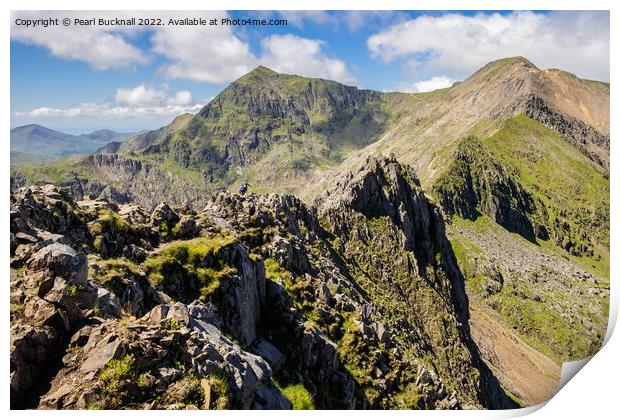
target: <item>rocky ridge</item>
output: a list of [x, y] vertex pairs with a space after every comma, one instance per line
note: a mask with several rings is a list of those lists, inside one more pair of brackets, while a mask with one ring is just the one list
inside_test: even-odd
[[[203, 211], [161, 204], [150, 214], [133, 204], [118, 206], [104, 199], [75, 201], [55, 186], [14, 189], [11, 196], [11, 399], [13, 407], [70, 408], [291, 408], [290, 392], [304, 393], [317, 408], [431, 408], [504, 407], [511, 404], [482, 361], [469, 334], [467, 300], [463, 290], [463, 280], [445, 236], [440, 212], [424, 198], [413, 174], [391, 159], [372, 159], [344, 181], [348, 187], [343, 195], [337, 185], [325, 200], [310, 208], [294, 197], [283, 195], [238, 196], [223, 192], [215, 195]], [[361, 255], [346, 255], [354, 241], [371, 241], [379, 239], [389, 249], [399, 249], [405, 269], [379, 255], [375, 266], [365, 267]], [[390, 308], [368, 281], [394, 286], [402, 302]], [[389, 233], [382, 237], [372, 226], [374, 218], [383, 218]]]

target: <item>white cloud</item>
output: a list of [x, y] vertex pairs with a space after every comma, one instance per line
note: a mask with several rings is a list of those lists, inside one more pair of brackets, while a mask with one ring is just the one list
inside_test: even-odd
[[114, 99], [116, 103], [133, 106], [160, 104], [166, 96], [165, 91], [146, 87], [143, 83], [133, 88], [117, 88]]
[[188, 105], [192, 103], [192, 93], [186, 90], [181, 90], [183, 91], [178, 91], [174, 96], [168, 99], [168, 103], [174, 105]]
[[449, 78], [445, 76], [435, 76], [430, 79], [416, 82], [412, 83], [401, 83], [396, 86], [395, 90], [399, 92], [409, 93], [424, 92], [428, 92], [433, 91], [439, 89], [450, 87], [456, 80]]
[[[147, 63], [153, 52], [169, 60], [160, 70], [165, 77], [176, 79], [182, 78], [213, 83], [221, 83], [231, 81], [249, 71], [256, 61], [250, 50], [248, 43], [244, 42], [233, 33], [233, 26], [202, 26], [198, 25], [176, 26], [97, 26], [55, 26], [31, 28], [15, 25], [16, 19], [67, 18], [129, 18], [133, 17], [150, 18], [160, 18], [165, 24], [170, 19], [195, 18], [220, 19], [228, 15], [223, 11], [205, 11], [195, 12], [173, 11], [142, 11], [138, 12], [126, 11], [101, 12], [79, 11], [28, 11], [14, 13], [12, 17], [11, 39], [44, 47], [57, 57], [84, 61], [96, 69], [105, 70], [111, 68], [127, 67]], [[132, 39], [138, 32], [150, 31], [152, 47], [147, 53], [131, 43]]]
[[175, 117], [184, 113], [196, 113], [205, 105], [201, 104], [196, 104], [188, 106], [176, 105], [152, 106], [142, 106], [138, 107], [120, 106], [109, 103], [83, 103], [74, 107], [68, 108], [63, 108], [41, 107], [28, 112], [17, 112], [13, 114], [17, 117], [44, 118], [66, 118], [89, 117], [94, 118], [117, 119], [154, 118], [159, 117]]
[[320, 40], [303, 38], [287, 33], [286, 35], [273, 35], [262, 40], [261, 44], [263, 52], [260, 62], [266, 66], [280, 72], [311, 77], [319, 77], [338, 81], [344, 83], [356, 84], [356, 80], [349, 71], [344, 61], [327, 56], [323, 50], [325, 43]]
[[[213, 83], [222, 83], [231, 81], [248, 72], [255, 65], [256, 59], [250, 50], [249, 44], [243, 41], [233, 33], [231, 26], [165, 26], [156, 30], [151, 38], [153, 51], [169, 59], [170, 63], [163, 66], [161, 70], [164, 76], [173, 79], [188, 79]], [[227, 16], [226, 12], [208, 12], [192, 13], [192, 17], [216, 18], [220, 19]], [[186, 17], [188, 13], [176, 12], [177, 17]]]
[[423, 16], [394, 25], [368, 38], [367, 45], [372, 55], [388, 62], [398, 58], [409, 60], [409, 67], [426, 74], [441, 73], [459, 77], [469, 74], [490, 61], [505, 57], [522, 55], [544, 68], [555, 67], [573, 72], [582, 77], [609, 80], [609, 62], [610, 36], [608, 12], [568, 12], [559, 11], [549, 13], [513, 12], [506, 15], [481, 13], [471, 16], [451, 13], [438, 16]]
[[242, 41], [227, 27], [204, 29], [189, 27], [182, 30], [159, 30], [151, 38], [154, 51], [169, 58], [172, 62], [162, 67], [161, 72], [167, 77], [173, 79], [181, 78], [214, 83], [229, 82], [245, 74], [258, 65], [262, 64], [276, 71], [312, 77], [322, 77], [346, 83], [355, 83], [356, 79], [351, 75], [344, 61], [330, 57], [324, 51], [325, 41], [309, 39], [290, 34], [269, 36], [261, 41], [261, 54], [258, 58], [250, 50], [249, 44]]
[[144, 118], [174, 117], [187, 112], [194, 113], [199, 111], [206, 104], [194, 103], [190, 92], [186, 90], [179, 91], [169, 97], [166, 87], [160, 89], [149, 87], [142, 84], [132, 88], [117, 88], [113, 101], [101, 103], [87, 102], [68, 108], [40, 107], [27, 112], [15, 112], [14, 116], [18, 117], [41, 118], [78, 118], [82, 117], [93, 118], [127, 119]]
[[64, 11], [20, 11], [12, 13], [11, 28], [11, 39], [46, 48], [53, 55], [61, 58], [79, 60], [86, 62], [94, 68], [100, 70], [127, 67], [148, 62], [148, 58], [142, 51], [127, 40], [127, 36], [118, 27], [104, 26], [73, 26], [69, 28], [62, 26], [50, 26], [46, 28], [41, 26], [34, 28], [16, 24], [17, 19], [26, 19], [57, 18], [61, 20], [65, 17], [72, 19], [79, 17], [86, 18], [91, 16], [104, 17], [123, 17], [122, 13], [99, 12], [95, 13], [83, 11], [78, 12]]
[[[258, 57], [251, 51], [249, 43], [235, 34], [233, 26], [202, 26], [198, 25], [142, 27], [128, 26], [55, 26], [31, 28], [15, 25], [16, 19], [65, 18], [129, 18], [134, 17], [161, 18], [165, 24], [170, 19], [196, 18], [221, 19], [228, 16], [225, 11], [200, 11], [196, 12], [174, 11], [111, 12], [69, 11], [27, 11], [13, 13], [10, 39], [43, 47], [57, 57], [84, 61], [96, 69], [104, 70], [146, 64], [155, 54], [164, 57], [166, 62], [159, 68], [159, 74], [169, 79], [185, 79], [218, 84], [233, 81], [261, 63], [278, 70], [316, 77], [325, 77], [348, 83], [355, 81], [343, 61], [327, 56], [323, 50], [326, 44], [322, 41], [307, 39], [292, 35], [274, 35], [262, 41], [263, 56]], [[324, 12], [311, 12], [282, 12], [292, 21], [302, 25], [304, 20], [310, 19], [314, 22], [335, 22], [336, 15]], [[133, 92], [119, 92], [120, 97], [130, 105], [154, 99], [147, 96], [157, 93], [142, 87]], [[148, 30], [151, 47], [145, 52], [131, 42], [137, 34]], [[351, 25], [360, 25], [360, 16], [354, 15]], [[179, 100], [187, 102], [187, 95], [182, 95]]]

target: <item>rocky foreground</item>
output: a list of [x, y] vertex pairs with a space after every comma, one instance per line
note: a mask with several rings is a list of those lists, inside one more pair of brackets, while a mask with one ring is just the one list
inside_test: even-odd
[[293, 196], [216, 194], [202, 211], [160, 204], [150, 215], [132, 203], [119, 206], [103, 200], [74, 201], [67, 193], [51, 185], [21, 188], [11, 191], [11, 404], [13, 408], [260, 409], [318, 408], [352, 409], [377, 408], [505, 408], [514, 406], [482, 360], [469, 332], [469, 308], [462, 275], [446, 236], [442, 214], [426, 198], [415, 175], [392, 158], [370, 159], [354, 172], [346, 174], [309, 207]]

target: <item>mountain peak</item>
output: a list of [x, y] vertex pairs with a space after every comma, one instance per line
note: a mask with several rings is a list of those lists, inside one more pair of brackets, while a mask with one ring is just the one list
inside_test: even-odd
[[28, 124], [26, 125], [21, 126], [17, 127], [15, 127], [10, 131], [15, 131], [15, 132], [19, 131], [32, 130], [36, 129], [50, 131], [56, 131], [40, 125], [38, 124]]
[[281, 74], [269, 68], [262, 65], [259, 65], [235, 81], [237, 83], [245, 81], [253, 81], [272, 78], [280, 76]]
[[531, 61], [521, 56], [516, 56], [514, 57], [508, 57], [490, 62], [474, 73], [469, 79], [475, 79], [479, 77], [492, 78], [509, 73], [522, 76], [531, 73], [541, 72]]
[[394, 155], [387, 157], [381, 155], [377, 156], [371, 155], [354, 171], [336, 180], [328, 190], [324, 200], [324, 207], [330, 207], [337, 208], [343, 204], [365, 214], [386, 214], [390, 216], [396, 216], [398, 205], [391, 201], [397, 196], [404, 197], [415, 194], [415, 190], [419, 190], [420, 184], [418, 178], [411, 169], [397, 161]]
[[536, 69], [538, 69], [531, 61], [526, 58], [522, 56], [512, 56], [514, 57], [509, 57], [492, 62], [489, 64], [496, 63], [504, 63], [513, 65], [515, 64], [519, 64]]
[[254, 73], [271, 74], [278, 74], [277, 72], [265, 66], [261, 65], [259, 65], [250, 72], [251, 73], [256, 72]]

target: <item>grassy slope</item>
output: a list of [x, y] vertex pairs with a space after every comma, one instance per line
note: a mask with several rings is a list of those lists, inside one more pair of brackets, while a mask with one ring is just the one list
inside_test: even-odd
[[[541, 282], [533, 272], [511, 273], [514, 279], [504, 278], [504, 287], [499, 292], [488, 297], [484, 290], [485, 274], [476, 270], [476, 263], [488, 263], [485, 251], [478, 246], [479, 242], [470, 238], [469, 232], [474, 231], [487, 241], [504, 234], [513, 236], [513, 240], [522, 246], [531, 248], [531, 252], [542, 251], [546, 254], [555, 255], [562, 254], [560, 250], [549, 251], [532, 244], [516, 234], [507, 232], [484, 215], [473, 221], [455, 218], [453, 226], [448, 227], [448, 235], [453, 247], [458, 262], [466, 278], [467, 293], [473, 304], [514, 331], [528, 344], [559, 364], [564, 361], [582, 358], [592, 354], [600, 347], [600, 340], [595, 337], [596, 333], [604, 335], [608, 313], [608, 296], [587, 296], [587, 290], [593, 286], [573, 278], [564, 277], [546, 284]], [[589, 319], [588, 323], [579, 322], [580, 318]], [[506, 269], [498, 264], [501, 270]]]
[[[602, 170], [554, 132], [524, 116], [516, 116], [507, 120], [501, 129], [481, 141], [501, 162], [516, 173], [521, 184], [544, 205], [551, 221], [558, 218], [576, 228], [588, 226], [589, 238], [596, 248], [594, 256], [574, 256], [555, 244], [553, 240], [542, 241], [538, 237], [535, 245], [514, 233], [509, 233], [486, 216], [481, 216], [472, 221], [454, 217], [449, 234], [458, 262], [467, 278], [468, 295], [479, 306], [517, 332], [527, 343], [559, 363], [563, 361], [592, 354], [599, 344], [591, 331], [604, 332], [608, 313], [608, 296], [589, 296], [588, 291], [593, 285], [576, 278], [565, 277], [560, 279], [549, 277], [551, 281], [539, 284], [527, 270], [523, 281], [506, 279], [503, 289], [497, 294], [486, 296], [483, 286], [486, 275], [479, 270], [480, 265], [488, 261], [488, 248], [492, 243], [503, 244], [497, 238], [513, 237], [509, 241], [524, 252], [540, 253], [571, 262], [597, 277], [602, 288], [609, 287], [609, 180], [604, 177]], [[542, 277], [550, 275], [541, 270]]]
[[[609, 179], [604, 177], [602, 168], [583, 155], [553, 131], [522, 115], [518, 115], [507, 120], [503, 128], [491, 136], [482, 141], [497, 158], [508, 167], [516, 170], [519, 175], [519, 180], [525, 188], [543, 203], [548, 213], [550, 222], [555, 221], [568, 223], [573, 231], [581, 231], [587, 238], [574, 237], [575, 240], [588, 239], [595, 247], [595, 256], [575, 258], [588, 270], [598, 277], [609, 278]], [[553, 248], [552, 241], [539, 241], [539, 244]]]
[[90, 179], [95, 179], [94, 175], [79, 163], [83, 157], [72, 157], [70, 158], [63, 158], [46, 162], [25, 163], [17, 162], [11, 165], [11, 176], [18, 172], [32, 182], [41, 183], [58, 183], [73, 178], [74, 174], [80, 176], [86, 176]]

